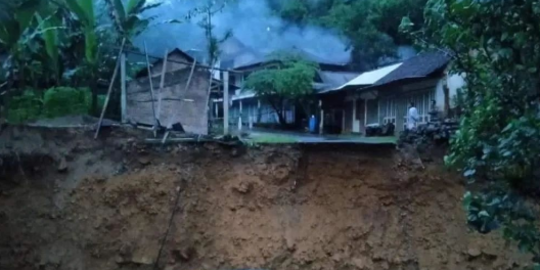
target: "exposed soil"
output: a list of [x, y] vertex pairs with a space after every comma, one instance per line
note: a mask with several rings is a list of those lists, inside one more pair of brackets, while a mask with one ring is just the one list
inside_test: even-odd
[[468, 231], [460, 201], [464, 191], [459, 179], [445, 170], [437, 162], [424, 163], [425, 169], [413, 166], [391, 147], [313, 146], [282, 146], [241, 149], [213, 144], [152, 147], [139, 143], [141, 136], [133, 131], [107, 131], [99, 141], [91, 140], [91, 131], [7, 128], [0, 135], [0, 269], [153, 269], [178, 193], [179, 197], [178, 209], [158, 264], [159, 269], [241, 269], [250, 268], [283, 269], [519, 269], [529, 262], [528, 258], [505, 245], [498, 233], [479, 235]]

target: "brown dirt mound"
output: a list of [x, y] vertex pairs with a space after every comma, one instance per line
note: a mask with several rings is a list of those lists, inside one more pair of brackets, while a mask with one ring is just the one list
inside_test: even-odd
[[[296, 147], [286, 146], [241, 150], [209, 144], [202, 146], [170, 146], [164, 149], [151, 149], [124, 138], [109, 139], [109, 143], [88, 141], [88, 134], [71, 134], [62, 144], [67, 168], [64, 172], [59, 171], [59, 162], [36, 162], [43, 172], [37, 180], [31, 176], [16, 186], [5, 186], [0, 196], [0, 269], [152, 269], [173, 209], [176, 195], [180, 189], [179, 207], [159, 263], [160, 269], [238, 269], [251, 268], [284, 269], [518, 269], [528, 262], [526, 257], [505, 246], [498, 234], [478, 235], [467, 230], [464, 214], [460, 204], [463, 189], [458, 180], [437, 164], [426, 164], [426, 170], [411, 169], [404, 165], [393, 149], [372, 147], [349, 147], [327, 146]], [[17, 169], [9, 171], [10, 179], [19, 179], [21, 172]], [[74, 141], [84, 145], [84, 151], [72, 146]]]

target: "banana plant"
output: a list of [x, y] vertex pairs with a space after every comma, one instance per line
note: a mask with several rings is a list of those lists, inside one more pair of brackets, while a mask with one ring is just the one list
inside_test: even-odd
[[36, 16], [38, 20], [45, 46], [45, 50], [50, 61], [51, 65], [50, 65], [54, 72], [54, 78], [57, 83], [60, 79], [60, 66], [59, 62], [60, 58], [60, 53], [58, 29], [63, 27], [61, 25], [62, 23], [61, 18], [57, 17], [56, 11], [44, 18], [43, 15], [37, 14]]
[[125, 38], [129, 40], [139, 34], [147, 28], [152, 18], [143, 18], [142, 13], [150, 9], [156, 8], [163, 3], [159, 2], [148, 4], [146, 0], [128, 0], [125, 4], [120, 0], [106, 0], [109, 6], [109, 13], [111, 18], [114, 22], [115, 27], [122, 37], [119, 38]]
[[7, 9], [2, 11], [0, 25], [0, 49], [8, 53], [8, 58], [2, 64], [2, 73], [7, 81], [11, 82], [15, 81], [16, 77], [25, 78], [24, 71], [28, 69], [27, 63], [32, 58], [27, 54], [36, 50], [36, 44], [30, 42], [30, 38], [25, 38], [25, 36], [29, 36], [30, 26], [33, 21], [35, 15], [41, 4], [39, 0], [33, 0], [17, 1], [14, 0], [3, 2], [1, 7]]
[[82, 31], [84, 36], [85, 42], [85, 58], [87, 62], [90, 66], [95, 66], [97, 62], [97, 58], [98, 46], [96, 30], [96, 19], [94, 13], [94, 9], [93, 0], [66, 0], [66, 3], [70, 10], [76, 17], [82, 26]]

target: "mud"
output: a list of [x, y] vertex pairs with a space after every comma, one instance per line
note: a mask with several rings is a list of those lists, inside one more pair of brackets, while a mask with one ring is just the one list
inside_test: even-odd
[[135, 132], [113, 130], [105, 134], [106, 139], [95, 141], [91, 139], [91, 131], [7, 128], [0, 136], [0, 269], [153, 269], [178, 196], [178, 208], [157, 265], [159, 269], [380, 269], [519, 269], [529, 262], [528, 258], [505, 244], [498, 234], [479, 235], [468, 230], [460, 201], [464, 191], [459, 178], [447, 171], [437, 162], [422, 163], [422, 168], [412, 165], [391, 147], [313, 146], [280, 146], [242, 149], [213, 144], [152, 147], [139, 143], [143, 136]]

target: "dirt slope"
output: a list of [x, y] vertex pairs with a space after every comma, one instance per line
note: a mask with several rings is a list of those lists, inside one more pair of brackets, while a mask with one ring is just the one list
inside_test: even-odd
[[[175, 217], [159, 263], [160, 269], [241, 269], [250, 268], [283, 269], [518, 269], [529, 261], [506, 245], [496, 234], [481, 236], [468, 231], [460, 204], [463, 189], [456, 178], [443, 170], [439, 164], [430, 163], [425, 170], [408, 168], [392, 148], [374, 147], [328, 146], [295, 147], [287, 146], [241, 149], [209, 144], [202, 146], [170, 146], [164, 149], [150, 148], [137, 143], [138, 134], [112, 131], [106, 141], [92, 141], [89, 132], [26, 129], [10, 129], [0, 134], [0, 191], [0, 269], [152, 269], [175, 202], [176, 191], [180, 189], [179, 210]], [[30, 139], [31, 145], [22, 143]]]

